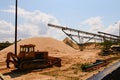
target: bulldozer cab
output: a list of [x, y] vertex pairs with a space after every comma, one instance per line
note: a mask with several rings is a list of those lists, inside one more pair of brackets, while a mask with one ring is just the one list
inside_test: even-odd
[[27, 45], [20, 45], [20, 53], [23, 52], [27, 53], [31, 52], [35, 52], [35, 45], [31, 44]]
[[34, 59], [35, 57], [35, 45], [31, 44], [27, 44], [29, 45], [20, 45], [20, 52], [18, 56], [19, 59], [22, 60]]

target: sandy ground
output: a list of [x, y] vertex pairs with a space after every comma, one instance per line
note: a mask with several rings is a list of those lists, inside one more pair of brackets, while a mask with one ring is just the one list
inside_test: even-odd
[[36, 70], [30, 71], [23, 71], [15, 70], [15, 69], [12, 64], [11, 67], [13, 68], [7, 69], [6, 68], [5, 64], [6, 54], [9, 52], [14, 52], [14, 45], [12, 45], [5, 49], [1, 51], [0, 52], [1, 56], [0, 57], [0, 73], [2, 73], [5, 77], [8, 80], [40, 80], [84, 80], [96, 73], [100, 71], [99, 70], [91, 72], [82, 72], [80, 68], [81, 64], [86, 63], [88, 63], [95, 62], [97, 58], [98, 59], [103, 58], [97, 54], [100, 52], [100, 49], [96, 49], [93, 47], [90, 48], [92, 49], [86, 49], [83, 51], [76, 50], [62, 42], [52, 38], [48, 38], [42, 37], [38, 38], [38, 37], [36, 38], [31, 38], [23, 40], [19, 42], [18, 43], [18, 54], [19, 52], [19, 46], [22, 44], [32, 44], [36, 45], [36, 52], [37, 50], [42, 51], [48, 51], [50, 56], [60, 57], [62, 60], [62, 67], [59, 68], [57, 67], [48, 68]]

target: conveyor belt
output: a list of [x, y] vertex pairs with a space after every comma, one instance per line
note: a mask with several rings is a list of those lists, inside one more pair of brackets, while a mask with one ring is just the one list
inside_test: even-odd
[[118, 61], [118, 62], [107, 68], [106, 68], [102, 71], [97, 74], [94, 75], [87, 79], [88, 80], [101, 80], [106, 76], [111, 73], [115, 70], [120, 67], [120, 61]]

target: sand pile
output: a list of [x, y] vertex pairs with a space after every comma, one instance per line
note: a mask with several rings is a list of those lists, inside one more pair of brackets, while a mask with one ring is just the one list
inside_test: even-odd
[[98, 43], [86, 43], [85, 46], [86, 49], [100, 49], [102, 46]]
[[[36, 50], [43, 51], [48, 51], [50, 55], [51, 54], [59, 54], [57, 53], [61, 54], [74, 53], [75, 51], [73, 48], [67, 45], [63, 42], [52, 38], [44, 37], [34, 37], [36, 38], [31, 38], [25, 39], [21, 41], [18, 42], [17, 50], [18, 54], [20, 50], [18, 49], [20, 49], [20, 45], [31, 44], [32, 44], [36, 45], [35, 50], [38, 51]], [[1, 56], [6, 55], [6, 53], [11, 52], [15, 53], [14, 52], [14, 45], [12, 45], [8, 47], [1, 51], [0, 50], [0, 54], [3, 55]]]

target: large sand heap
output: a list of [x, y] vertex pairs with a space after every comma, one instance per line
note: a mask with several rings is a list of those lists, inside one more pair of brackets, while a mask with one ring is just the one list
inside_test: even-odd
[[[48, 51], [50, 55], [51, 54], [57, 54], [57, 53], [61, 54], [74, 53], [75, 51], [73, 48], [67, 45], [63, 42], [52, 38], [44, 37], [34, 37], [36, 38], [31, 38], [25, 39], [21, 41], [18, 42], [17, 47], [17, 52], [18, 54], [20, 50], [18, 49], [20, 49], [20, 45], [31, 44], [32, 44], [36, 45], [35, 50], [38, 51], [36, 50], [43, 51]], [[12, 45], [8, 47], [1, 51], [0, 50], [0, 54], [4, 55], [5, 58], [6, 54], [6, 53], [11, 52], [15, 53], [14, 52], [14, 45]]]

